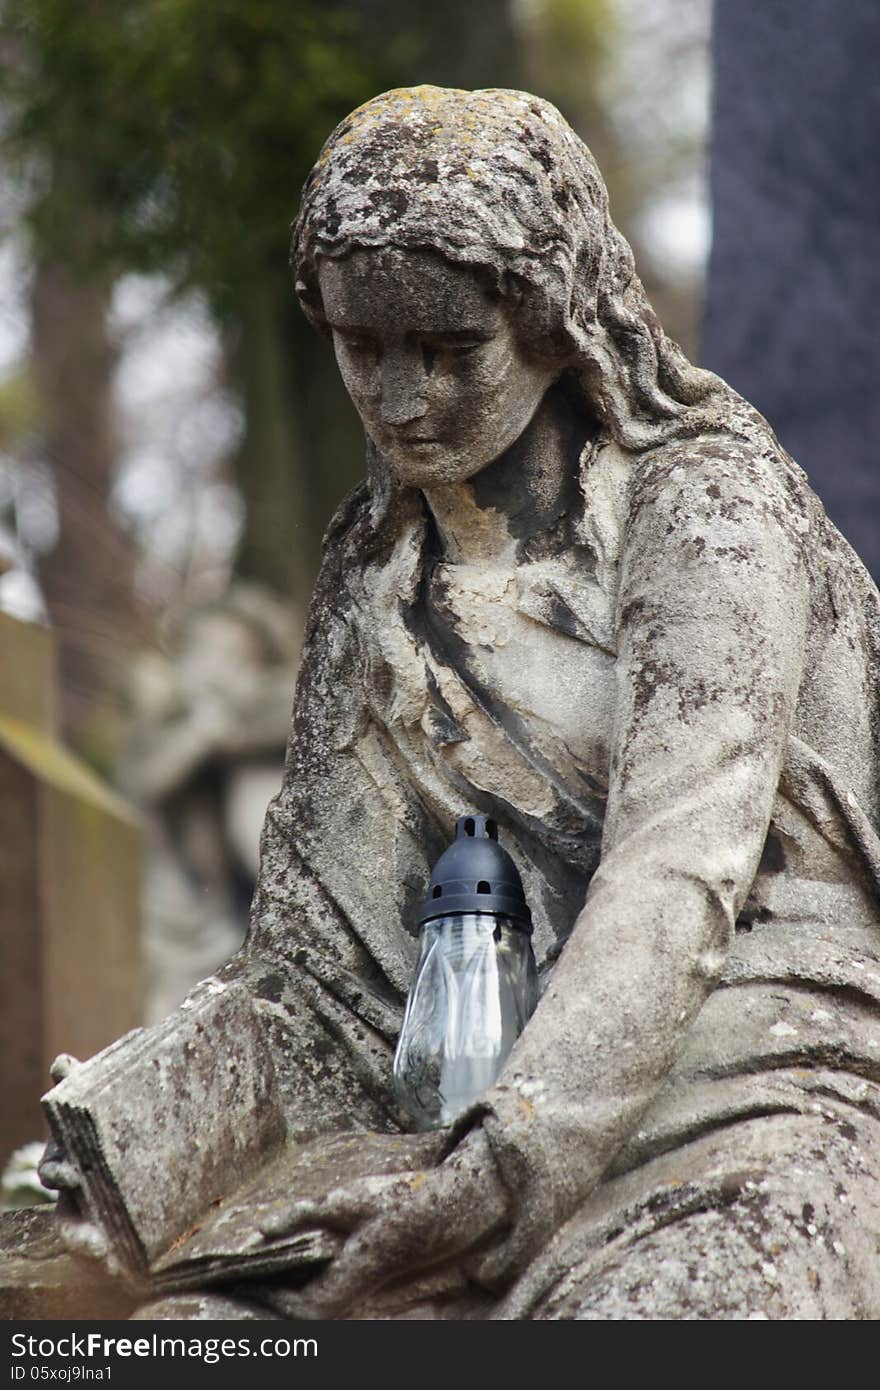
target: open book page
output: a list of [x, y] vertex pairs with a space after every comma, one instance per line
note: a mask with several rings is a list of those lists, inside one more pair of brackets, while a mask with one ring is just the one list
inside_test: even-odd
[[243, 982], [210, 980], [198, 987], [175, 1014], [150, 1030], [137, 1030], [74, 1070], [42, 1099], [51, 1125], [81, 1176], [83, 1215], [104, 1230], [114, 1254], [132, 1275], [142, 1273], [216, 1202], [255, 1174], [282, 1146], [286, 1130], [277, 1098], [273, 1057], [249, 992]]
[[307, 1143], [286, 1143], [284, 1118], [277, 1100], [274, 1064], [263, 1022], [245, 982], [209, 980], [195, 990], [173, 1016], [148, 1030], [137, 1030], [71, 1072], [42, 1099], [52, 1127], [81, 1176], [81, 1215], [102, 1229], [112, 1254], [132, 1282], [165, 1290], [189, 1288], [281, 1272], [332, 1258], [339, 1238], [323, 1230], [270, 1230], [295, 1200], [319, 1196], [355, 1178], [429, 1167], [439, 1160], [446, 1137], [441, 1134], [402, 1135], [353, 1132], [323, 1135]]
[[302, 1267], [332, 1258], [341, 1240], [328, 1231], [303, 1229], [264, 1234], [297, 1200], [320, 1197], [336, 1187], [360, 1177], [406, 1171], [430, 1166], [438, 1160], [446, 1136], [434, 1134], [400, 1136], [352, 1132], [323, 1136], [301, 1146], [288, 1146], [229, 1197], [221, 1200], [150, 1267], [154, 1282], [159, 1287], [197, 1287], [234, 1278], [254, 1277]]

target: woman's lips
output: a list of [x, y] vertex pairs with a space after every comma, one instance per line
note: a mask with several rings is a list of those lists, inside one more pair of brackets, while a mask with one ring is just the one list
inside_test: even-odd
[[403, 434], [398, 432], [391, 436], [394, 445], [407, 447], [420, 446], [439, 443], [438, 437], [432, 435], [414, 434]]

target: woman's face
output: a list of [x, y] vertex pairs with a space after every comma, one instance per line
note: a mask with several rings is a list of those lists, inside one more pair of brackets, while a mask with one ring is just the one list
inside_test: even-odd
[[342, 260], [324, 260], [319, 272], [323, 304], [342, 378], [367, 432], [394, 475], [403, 484], [428, 487], [464, 481], [498, 458], [523, 432], [562, 366], [528, 355], [517, 340], [505, 304], [488, 293], [474, 270], [447, 262], [434, 252], [388, 249], [355, 251]]

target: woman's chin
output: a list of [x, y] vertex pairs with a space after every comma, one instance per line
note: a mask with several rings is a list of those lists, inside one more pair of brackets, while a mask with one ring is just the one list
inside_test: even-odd
[[475, 463], [473, 453], [462, 454], [451, 450], [439, 443], [432, 442], [408, 447], [405, 453], [398, 449], [381, 451], [389, 471], [396, 481], [405, 486], [425, 488], [441, 487], [465, 481], [485, 466], [480, 459]]

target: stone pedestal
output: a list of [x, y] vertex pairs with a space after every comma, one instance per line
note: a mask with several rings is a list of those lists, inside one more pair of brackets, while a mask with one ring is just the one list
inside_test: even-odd
[[0, 976], [4, 1000], [0, 1015], [0, 1051], [5, 1063], [4, 1087], [0, 1088], [0, 1155], [46, 1133], [38, 1098], [49, 1086], [48, 1065], [60, 1050], [87, 1057], [142, 1021], [139, 832], [133, 812], [54, 737], [54, 652], [51, 632], [0, 614], [0, 647], [3, 675], [0, 685]]
[[136, 1303], [135, 1298], [116, 1281], [112, 1281], [97, 1262], [71, 1255], [62, 1244], [56, 1226], [54, 1209], [42, 1208], [0, 1212], [0, 1320], [119, 1320], [129, 1317]]

